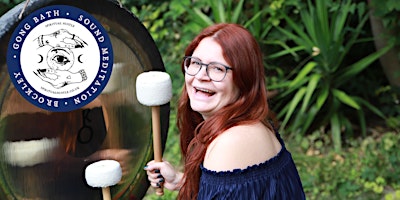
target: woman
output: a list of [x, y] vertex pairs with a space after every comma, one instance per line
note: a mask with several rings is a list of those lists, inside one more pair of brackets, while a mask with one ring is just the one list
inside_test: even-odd
[[150, 161], [146, 167], [148, 178], [153, 187], [164, 187], [171, 190], [179, 190], [178, 199], [305, 199], [300, 178], [290, 153], [286, 149], [283, 142], [268, 120], [268, 108], [262, 54], [257, 42], [247, 30], [236, 24], [217, 24], [204, 29], [189, 45], [186, 50], [182, 70], [185, 75], [185, 82], [178, 106], [178, 127], [181, 133], [180, 140], [181, 148], [185, 164], [184, 169], [185, 173], [177, 172], [167, 161], [161, 162]]

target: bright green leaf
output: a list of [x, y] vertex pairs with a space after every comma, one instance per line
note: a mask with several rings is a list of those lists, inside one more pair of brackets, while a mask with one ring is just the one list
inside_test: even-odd
[[304, 67], [299, 73], [294, 80], [290, 83], [289, 87], [293, 87], [299, 84], [317, 65], [318, 64], [314, 62], [313, 62], [306, 63], [308, 64], [304, 66]]
[[215, 23], [206, 15], [202, 12], [201, 11], [201, 10], [197, 8], [193, 8], [194, 13], [195, 17], [196, 18], [200, 19], [200, 20], [202, 23], [204, 27], [209, 26]]
[[327, 99], [329, 95], [330, 90], [328, 86], [324, 85], [326, 86], [324, 86], [320, 89], [319, 94], [316, 101], [317, 108], [319, 108], [319, 109], [323, 106]]
[[282, 127], [284, 127], [287, 123], [291, 117], [294, 111], [299, 103], [302, 99], [307, 89], [306, 87], [302, 87], [302, 88], [298, 90], [298, 91], [291, 102], [290, 101], [288, 112], [287, 110], [285, 118], [282, 123]]
[[337, 85], [339, 86], [343, 84], [359, 73], [367, 67], [376, 60], [378, 59], [393, 47], [393, 44], [390, 44], [385, 47], [374, 53], [370, 54], [370, 55], [365, 57], [357, 62], [347, 67], [338, 77], [340, 77], [338, 80]]
[[357, 110], [361, 109], [360, 105], [350, 96], [348, 95], [344, 92], [337, 89], [333, 89], [332, 92], [335, 97], [340, 101], [345, 104], [356, 109]]
[[311, 97], [316, 94], [314, 92], [316, 88], [321, 77], [319, 74], [312, 74], [307, 87], [307, 91], [305, 97], [303, 101], [303, 104], [301, 110], [303, 112], [305, 112], [306, 109], [309, 105]]

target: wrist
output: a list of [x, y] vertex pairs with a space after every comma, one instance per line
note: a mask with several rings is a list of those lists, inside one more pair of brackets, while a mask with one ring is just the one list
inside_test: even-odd
[[43, 41], [43, 35], [41, 35], [36, 39], [38, 39], [38, 43], [39, 47], [43, 47], [45, 45]]
[[175, 180], [173, 182], [175, 186], [174, 190], [180, 190], [182, 186], [183, 182], [182, 180], [183, 176], [183, 173], [181, 172], [177, 172], [175, 176]]
[[87, 76], [84, 70], [79, 70], [79, 74], [81, 75], [81, 80], [83, 81], [87, 80]]
[[79, 83], [84, 81], [87, 80], [87, 76], [84, 70], [80, 70], [76, 73], [72, 73], [69, 77], [70, 78], [68, 78], [70, 83]]

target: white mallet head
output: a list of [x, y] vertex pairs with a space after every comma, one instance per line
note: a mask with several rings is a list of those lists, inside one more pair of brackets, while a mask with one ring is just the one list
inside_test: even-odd
[[144, 72], [138, 75], [136, 82], [136, 92], [138, 101], [142, 104], [148, 106], [158, 106], [163, 105], [169, 102], [172, 97], [172, 86], [171, 79], [168, 73], [159, 71], [150, 71], [148, 72]]
[[85, 178], [88, 185], [92, 187], [99, 187], [103, 188], [115, 185], [121, 180], [122, 176], [122, 170], [120, 165], [118, 161], [112, 160], [100, 160], [102, 161], [95, 162], [86, 167], [85, 172]]
[[107, 94], [115, 92], [118, 90], [123, 88], [124, 84], [124, 80], [123, 78], [124, 74], [123, 74], [127, 64], [125, 63], [114, 63], [113, 66], [112, 72], [109, 80], [106, 86], [101, 93], [102, 94]]
[[4, 156], [4, 160], [8, 163], [13, 166], [26, 167], [32, 166], [50, 161], [52, 153], [59, 147], [60, 142], [58, 138], [44, 138], [36, 140], [18, 141], [10, 142], [12, 141], [7, 141], [3, 143], [2, 149]]

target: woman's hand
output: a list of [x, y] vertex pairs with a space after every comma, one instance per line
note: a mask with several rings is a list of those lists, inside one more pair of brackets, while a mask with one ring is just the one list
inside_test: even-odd
[[73, 73], [67, 70], [58, 70], [52, 69], [48, 68], [50, 69], [39, 69], [35, 72], [36, 71], [32, 72], [39, 77], [41, 79], [46, 82], [50, 83], [53, 87], [58, 89], [63, 87], [72, 83], [79, 83], [85, 81], [87, 78], [86, 72], [83, 70], [78, 71], [80, 72]]
[[168, 162], [166, 161], [161, 162], [157, 162], [153, 160], [148, 163], [147, 164], [143, 169], [147, 171], [148, 179], [152, 187], [159, 188], [163, 186], [167, 189], [172, 190], [179, 190], [181, 186], [181, 180], [184, 174], [180, 172], [176, 172], [172, 165]]

